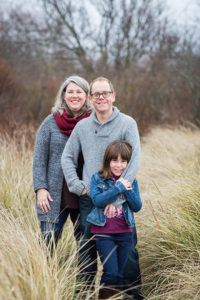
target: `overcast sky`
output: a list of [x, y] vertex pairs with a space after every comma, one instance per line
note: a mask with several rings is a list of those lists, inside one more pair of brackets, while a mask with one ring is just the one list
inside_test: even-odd
[[[168, 6], [169, 10], [169, 12], [167, 12], [172, 18], [174, 20], [179, 24], [183, 25], [184, 24], [190, 23], [190, 20], [194, 20], [198, 15], [198, 11], [200, 11], [200, 1], [198, 0], [165, 0]], [[0, 4], [3, 9], [5, 9], [8, 7], [12, 7], [16, 5], [16, 4], [20, 5], [21, 9], [23, 10], [30, 9], [34, 9], [34, 11], [37, 15], [37, 13], [39, 9], [37, 0], [0, 0]], [[197, 6], [197, 2], [199, 2], [199, 6]]]
[[197, 4], [198, 0], [167, 0], [167, 4], [169, 8], [169, 14], [180, 24], [184, 24], [190, 21], [190, 20], [194, 20], [199, 14], [198, 12], [200, 11], [200, 0], [199, 2], [199, 6], [197, 6]]

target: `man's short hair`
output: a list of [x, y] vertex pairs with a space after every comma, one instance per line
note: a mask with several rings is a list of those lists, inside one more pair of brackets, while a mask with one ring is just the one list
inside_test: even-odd
[[90, 95], [92, 95], [92, 87], [95, 82], [100, 81], [104, 81], [108, 82], [108, 83], [110, 87], [112, 92], [115, 93], [114, 87], [113, 86], [110, 80], [104, 77], [97, 77], [97, 78], [93, 80], [90, 84]]

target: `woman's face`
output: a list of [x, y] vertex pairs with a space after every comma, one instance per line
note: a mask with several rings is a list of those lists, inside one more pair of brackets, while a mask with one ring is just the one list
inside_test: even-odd
[[87, 96], [83, 89], [81, 88], [76, 84], [72, 82], [70, 83], [69, 83], [64, 94], [64, 100], [65, 100], [68, 107], [70, 109], [74, 116], [76, 116], [78, 115], [86, 100]]

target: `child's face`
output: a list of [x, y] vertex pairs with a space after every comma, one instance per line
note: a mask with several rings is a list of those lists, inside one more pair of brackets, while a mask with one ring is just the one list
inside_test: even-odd
[[110, 169], [112, 173], [115, 177], [119, 177], [123, 172], [127, 166], [128, 163], [127, 160], [123, 160], [119, 154], [117, 159], [112, 159], [110, 162]]

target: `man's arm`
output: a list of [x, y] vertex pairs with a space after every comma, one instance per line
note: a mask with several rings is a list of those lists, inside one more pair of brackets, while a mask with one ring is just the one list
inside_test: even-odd
[[122, 177], [126, 179], [130, 182], [134, 182], [133, 181], [136, 177], [137, 171], [139, 170], [140, 164], [140, 154], [141, 150], [140, 145], [140, 141], [138, 129], [136, 122], [132, 119], [129, 119], [129, 122], [127, 122], [127, 125], [125, 129], [124, 135], [124, 139], [132, 145], [132, 154], [131, 159], [128, 164], [128, 165], [125, 170], [121, 176]]
[[86, 187], [83, 181], [79, 179], [78, 174], [77, 176], [78, 161], [78, 157], [81, 150], [81, 145], [78, 132], [78, 128], [76, 127], [75, 127], [72, 133], [65, 146], [61, 159], [61, 164], [63, 171], [69, 190], [74, 193], [80, 196], [82, 192]]

